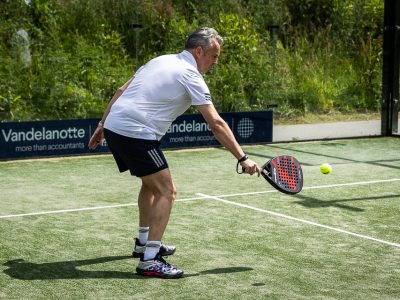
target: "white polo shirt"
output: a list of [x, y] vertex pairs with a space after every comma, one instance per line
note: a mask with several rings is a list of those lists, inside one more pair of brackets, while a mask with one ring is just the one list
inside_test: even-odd
[[192, 105], [197, 105], [212, 104], [209, 89], [202, 76], [198, 71], [196, 62], [192, 54], [185, 50], [178, 54], [164, 55], [153, 59], [143, 66], [135, 73], [134, 78], [128, 87], [112, 106], [110, 112], [105, 121], [104, 127], [112, 131], [121, 135], [136, 138], [152, 140], [160, 140], [165, 134], [171, 124], [178, 116], [182, 114]]

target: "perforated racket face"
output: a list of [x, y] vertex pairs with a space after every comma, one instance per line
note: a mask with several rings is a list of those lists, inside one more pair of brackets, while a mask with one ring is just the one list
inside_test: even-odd
[[300, 163], [297, 160], [297, 159], [291, 156], [277, 156], [266, 163], [262, 168], [263, 169], [262, 174], [264, 178], [268, 181], [277, 189], [282, 192], [290, 194], [294, 194], [298, 193], [302, 190], [303, 184], [303, 175]]

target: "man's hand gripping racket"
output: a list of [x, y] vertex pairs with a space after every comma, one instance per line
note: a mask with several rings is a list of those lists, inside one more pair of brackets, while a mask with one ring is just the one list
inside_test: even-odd
[[[279, 191], [284, 193], [291, 194], [295, 194], [299, 193], [302, 189], [303, 185], [303, 173], [300, 164], [295, 157], [291, 156], [284, 155], [273, 158], [264, 164], [261, 169], [261, 175], [275, 188]], [[244, 173], [244, 168], [242, 168], [242, 172], [239, 172], [239, 161], [237, 167], [237, 173]]]

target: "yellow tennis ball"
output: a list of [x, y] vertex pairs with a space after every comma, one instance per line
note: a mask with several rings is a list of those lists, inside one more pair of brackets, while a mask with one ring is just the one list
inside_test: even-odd
[[323, 174], [330, 174], [332, 171], [332, 166], [329, 164], [325, 163], [321, 165], [320, 168], [320, 172]]

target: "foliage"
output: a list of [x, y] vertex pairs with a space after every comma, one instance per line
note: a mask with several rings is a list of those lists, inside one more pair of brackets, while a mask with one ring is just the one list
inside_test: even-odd
[[201, 26], [215, 27], [225, 39], [219, 65], [205, 78], [212, 92], [215, 105], [221, 111], [264, 110], [271, 104], [278, 104], [277, 113], [286, 116], [297, 116], [308, 112], [353, 111], [378, 111], [380, 103], [383, 20], [383, 0], [205, 0], [201, 1], [145, 0], [30, 0], [2, 0], [0, 4], [0, 121], [9, 121], [98, 117], [117, 88], [127, 80], [141, 64], [160, 54], [178, 52], [182, 50], [187, 34]]

